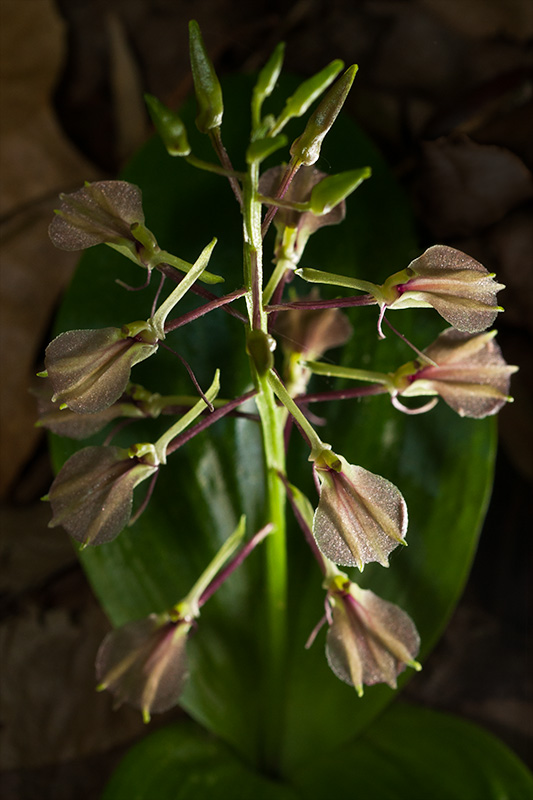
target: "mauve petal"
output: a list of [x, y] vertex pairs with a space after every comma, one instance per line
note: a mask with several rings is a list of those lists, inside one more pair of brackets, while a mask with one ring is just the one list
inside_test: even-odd
[[113, 327], [94, 330], [76, 330], [62, 333], [51, 342], [46, 349], [45, 358], [45, 366], [54, 391], [53, 402], [65, 403], [70, 409], [79, 413], [93, 413], [101, 411], [116, 402], [122, 395], [129, 381], [132, 367], [136, 364], [152, 355], [157, 349], [157, 344], [136, 341], [124, 335], [120, 329]]
[[125, 702], [144, 712], [164, 712], [176, 704], [182, 691], [188, 675], [188, 666], [186, 650], [187, 634], [190, 626], [186, 624], [163, 621], [159, 615], [152, 614], [147, 618], [129, 623], [109, 633], [100, 646], [96, 661], [97, 679], [116, 697], [117, 705]]
[[130, 227], [134, 223], [144, 223], [144, 216], [141, 199], [142, 195], [139, 187], [124, 181], [102, 181], [92, 183], [70, 194], [61, 194], [61, 202], [58, 212], [49, 227], [49, 234], [53, 244], [59, 249], [77, 251], [105, 242], [116, 243], [124, 239], [133, 240]]
[[357, 466], [350, 465], [342, 459], [343, 466], [341, 472], [316, 470], [322, 483], [319, 504], [313, 521], [313, 531], [318, 547], [327, 558], [339, 565], [357, 566], [361, 571], [366, 563], [377, 561], [384, 566], [388, 566], [388, 556], [404, 539], [407, 528], [407, 508], [403, 498], [396, 486], [382, 477]]
[[73, 538], [84, 544], [96, 545], [110, 541], [116, 537], [128, 523], [131, 515], [134, 488], [156, 471], [157, 467], [143, 464], [136, 459], [129, 458], [126, 451], [117, 447], [85, 447], [69, 458], [56, 477], [48, 494], [54, 515], [48, 526], [62, 525]]

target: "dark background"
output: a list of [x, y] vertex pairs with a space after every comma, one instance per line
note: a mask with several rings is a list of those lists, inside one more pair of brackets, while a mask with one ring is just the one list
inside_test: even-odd
[[219, 75], [260, 68], [280, 38], [287, 42], [286, 69], [307, 77], [336, 57], [361, 66], [346, 107], [378, 145], [413, 203], [422, 248], [438, 241], [460, 248], [482, 261], [508, 287], [499, 297], [507, 313], [498, 319], [499, 341], [508, 362], [521, 366], [511, 385], [515, 401], [500, 414], [500, 443], [494, 492], [471, 578], [444, 637], [406, 693], [411, 700], [470, 718], [495, 733], [531, 764], [533, 713], [531, 638], [531, 498], [533, 491], [532, 339], [533, 329], [533, 78], [532, 74], [533, 4], [528, 0], [317, 0], [244, 4], [223, 0], [0, 0], [2, 47], [0, 139], [2, 276], [1, 336], [2, 500], [0, 648], [2, 652], [0, 775], [5, 800], [96, 798], [126, 747], [144, 731], [139, 715], [126, 708], [113, 713], [108, 695], [94, 695], [94, 654], [108, 627], [62, 530], [48, 531], [49, 509], [38, 500], [48, 490], [51, 474], [43, 433], [33, 427], [36, 407], [27, 390], [41, 361], [55, 309], [74, 267], [77, 256], [53, 250], [45, 233], [60, 191], [75, 190], [83, 181], [115, 176], [130, 155], [151, 133], [141, 94], [147, 90], [176, 108], [192, 90], [188, 61], [187, 21], [197, 18]]

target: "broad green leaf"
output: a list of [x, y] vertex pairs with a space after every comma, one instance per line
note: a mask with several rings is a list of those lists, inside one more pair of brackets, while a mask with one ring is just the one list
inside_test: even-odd
[[291, 778], [291, 783], [305, 800], [320, 800], [325, 797], [361, 797], [367, 800], [489, 800], [529, 800], [533, 795], [533, 776], [516, 756], [494, 737], [473, 724], [443, 713], [396, 703], [369, 726], [362, 736], [323, 756], [319, 755]]
[[147, 737], [131, 749], [119, 766], [105, 789], [102, 800], [206, 800], [229, 800], [298, 800], [298, 796], [286, 785], [261, 775], [242, 762], [227, 746], [190, 722], [182, 722], [162, 729]]
[[521, 800], [529, 800], [533, 792], [533, 778], [524, 765], [503, 744], [477, 726], [446, 714], [396, 703], [369, 726], [363, 735], [330, 752], [318, 742], [313, 759], [282, 781], [274, 781], [247, 766], [221, 742], [190, 722], [177, 723], [150, 735], [133, 747], [118, 767], [106, 788], [102, 800], [202, 800], [206, 797], [221, 800], [230, 797], [234, 800], [322, 800], [326, 797], [363, 797], [367, 800]]
[[[383, 397], [360, 401], [345, 401], [314, 409], [329, 420], [320, 435], [349, 460], [396, 482], [406, 498], [410, 513], [409, 548], [393, 554], [390, 569], [366, 567], [361, 583], [410, 612], [421, 634], [425, 654], [436, 641], [465, 582], [488, 497], [494, 453], [494, 425], [462, 420], [443, 405], [424, 417], [404, 417]], [[250, 535], [266, 521], [261, 443], [257, 422], [240, 419], [223, 421], [170, 457], [143, 517], [110, 544], [85, 551], [80, 557], [95, 591], [114, 625], [165, 609], [183, 597], [245, 512]], [[202, 610], [197, 632], [190, 639], [191, 678], [182, 703], [193, 717], [230, 744], [250, 762], [261, 762], [263, 722], [277, 710], [264, 706], [265, 642], [264, 564], [260, 547]], [[303, 644], [323, 612], [322, 578], [294, 523], [289, 529], [291, 649], [287, 663], [286, 695], [278, 699], [285, 711], [285, 726], [279, 737], [280, 759], [286, 770], [309, 759], [320, 741], [332, 750], [363, 729], [395, 695], [383, 686], [368, 689], [362, 701], [330, 672], [324, 657], [322, 632], [309, 652]], [[334, 171], [370, 165], [373, 177], [349, 198], [347, 219], [341, 226], [320, 230], [312, 239], [302, 264], [380, 282], [418, 254], [408, 207], [386, 166], [369, 142], [349, 120], [339, 118], [325, 141], [322, 167]], [[146, 222], [164, 248], [192, 262], [214, 235], [219, 239], [209, 266], [227, 280], [216, 291], [230, 291], [242, 285], [240, 216], [229, 185], [220, 177], [197, 171], [179, 159], [169, 159], [161, 143], [154, 139], [138, 154], [123, 177], [142, 187]], [[145, 280], [141, 270], [102, 245], [85, 253], [59, 315], [57, 330], [124, 324], [147, 316], [156, 287], [133, 294], [114, 284], [115, 277], [138, 286]], [[210, 384], [216, 367], [221, 369], [221, 397], [234, 397], [251, 387], [241, 324], [220, 310], [168, 336], [168, 344], [188, 359], [204, 389]], [[327, 354], [347, 365], [389, 370], [412, 358], [410, 350], [390, 333], [383, 343], [376, 338], [377, 309], [371, 307], [349, 312], [356, 334], [342, 353]], [[243, 168], [251, 82], [240, 77], [224, 86], [227, 127], [221, 131], [236, 169]], [[133, 380], [162, 393], [193, 393], [193, 387], [182, 364], [162, 347], [156, 356], [134, 368]], [[433, 311], [391, 313], [392, 321], [421, 348], [444, 326]], [[316, 500], [306, 450], [295, 435], [289, 463], [289, 480]], [[121, 446], [153, 439], [165, 429], [165, 418], [124, 428], [113, 442]], [[207, 142], [194, 131], [192, 104], [182, 111], [195, 155], [211, 159]], [[81, 445], [54, 438], [53, 449], [57, 465]], [[267, 103], [274, 108], [278, 90], [288, 96], [295, 82], [283, 82]], [[177, 315], [203, 301], [187, 297], [177, 306]], [[309, 286], [297, 278], [293, 284], [301, 294], [308, 294]], [[301, 122], [287, 127], [289, 139], [302, 131]], [[315, 388], [329, 385], [316, 379]], [[335, 296], [329, 286], [323, 296]], [[87, 443], [102, 442], [103, 434]]]

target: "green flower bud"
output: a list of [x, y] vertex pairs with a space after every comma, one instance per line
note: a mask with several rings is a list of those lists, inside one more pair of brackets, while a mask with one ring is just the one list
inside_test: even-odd
[[342, 61], [337, 59], [333, 61], [318, 73], [303, 82], [287, 100], [284, 108], [273, 128], [271, 132], [273, 135], [278, 133], [286, 124], [290, 119], [302, 116], [309, 108], [316, 99], [323, 93], [336, 77], [344, 65]]
[[185, 126], [180, 117], [169, 109], [160, 101], [155, 97], [149, 94], [145, 94], [145, 100], [153, 123], [162, 139], [167, 150], [170, 155], [183, 157], [189, 155], [191, 151], [187, 136], [187, 132]]
[[189, 26], [190, 60], [198, 110], [195, 122], [200, 133], [206, 133], [215, 128], [219, 128], [222, 122], [224, 107], [221, 87], [213, 65], [205, 47], [198, 24], [195, 20], [190, 20]]
[[312, 165], [319, 159], [322, 142], [334, 123], [345, 101], [357, 71], [357, 65], [352, 65], [327, 93], [309, 119], [303, 134], [294, 141], [291, 147], [290, 152], [296, 162], [306, 165]]
[[253, 330], [247, 334], [246, 346], [247, 352], [250, 356], [259, 375], [262, 376], [271, 370], [274, 364], [273, 352], [276, 346], [276, 341], [269, 335], [260, 330]]
[[310, 198], [311, 211], [316, 215], [323, 215], [327, 214], [340, 203], [346, 199], [362, 182], [371, 176], [371, 169], [368, 167], [349, 171], [326, 177], [313, 187]]

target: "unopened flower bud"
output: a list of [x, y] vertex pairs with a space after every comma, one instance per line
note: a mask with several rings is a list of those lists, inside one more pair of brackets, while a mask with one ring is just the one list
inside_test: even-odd
[[357, 66], [352, 64], [327, 93], [309, 119], [303, 133], [292, 144], [290, 152], [296, 162], [306, 165], [313, 165], [319, 158], [323, 140], [333, 125], [345, 101], [357, 72]]
[[[366, 563], [377, 561], [383, 566], [388, 566], [388, 557], [398, 544], [405, 544], [408, 517], [406, 504], [399, 490], [391, 482], [360, 467], [348, 464], [343, 457], [328, 452], [330, 464], [324, 463], [320, 456], [315, 462], [315, 468], [321, 485], [320, 498], [313, 522], [313, 533], [320, 551], [335, 564], [358, 567], [362, 571]], [[337, 462], [331, 462], [333, 455]]]
[[124, 392], [129, 381], [131, 368], [157, 351], [158, 341], [149, 324], [141, 321], [118, 328], [68, 331], [59, 335], [46, 347], [45, 358], [46, 371], [53, 388], [52, 400], [80, 413], [92, 413], [101, 411], [116, 402]]
[[132, 510], [133, 492], [136, 486], [157, 472], [158, 464], [152, 451], [144, 452], [138, 448], [135, 452], [116, 447], [95, 446], [82, 449], [68, 459], [53, 482], [48, 496], [53, 510], [53, 517], [48, 526], [62, 525], [73, 538], [85, 546], [105, 543], [115, 538], [129, 522]]
[[170, 156], [185, 157], [191, 153], [191, 148], [188, 141], [187, 131], [183, 122], [177, 114], [169, 109], [153, 95], [145, 94], [145, 101], [147, 105], [151, 119], [165, 146]]
[[221, 87], [212, 62], [206, 50], [198, 24], [195, 20], [190, 20], [189, 27], [190, 61], [198, 109], [196, 119], [197, 128], [202, 133], [207, 133], [212, 129], [220, 127], [222, 122], [224, 107]]

